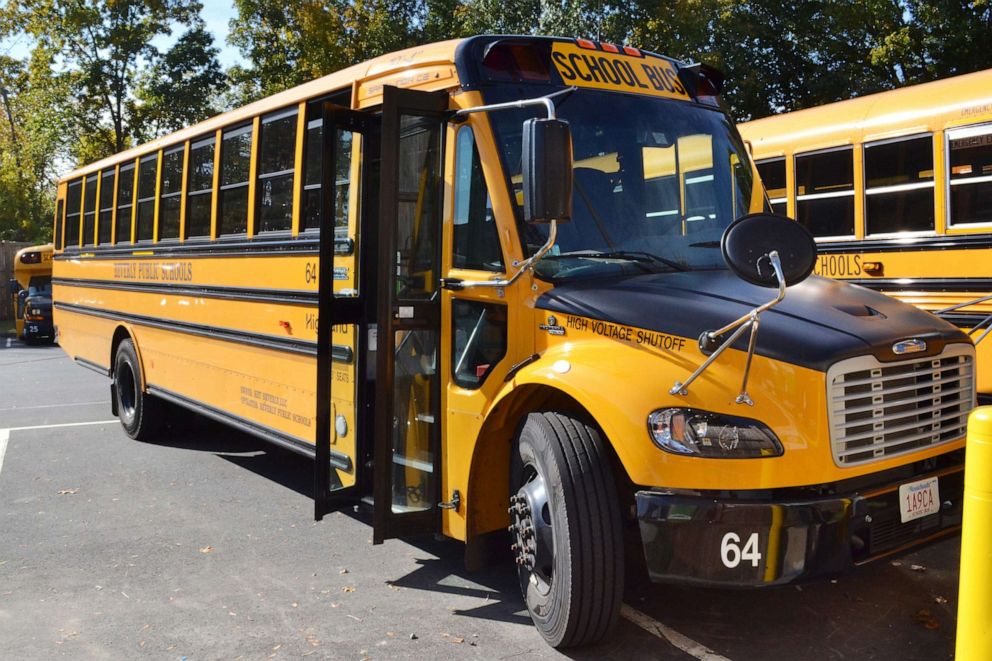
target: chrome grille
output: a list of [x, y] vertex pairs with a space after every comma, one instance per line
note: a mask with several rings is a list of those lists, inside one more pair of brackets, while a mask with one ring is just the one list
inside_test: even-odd
[[974, 347], [964, 344], [951, 344], [938, 356], [883, 364], [872, 356], [861, 356], [836, 363], [827, 371], [829, 418], [832, 453], [837, 466], [847, 466], [872, 461], [959, 439], [965, 434], [968, 415], [975, 402]]

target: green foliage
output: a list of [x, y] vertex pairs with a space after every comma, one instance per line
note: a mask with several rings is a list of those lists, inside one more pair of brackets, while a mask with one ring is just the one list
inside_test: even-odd
[[134, 93], [137, 102], [130, 126], [139, 143], [195, 123], [217, 113], [221, 106], [220, 92], [228, 81], [217, 59], [219, 51], [213, 44], [213, 36], [203, 28], [202, 22], [197, 22], [194, 27], [184, 33], [168, 51], [140, 75]]
[[[199, 17], [200, 3], [195, 0], [10, 0], [0, 8], [0, 36], [25, 35], [33, 40], [34, 48], [28, 62], [3, 62], [1, 84], [9, 89], [14, 131], [7, 120], [0, 132], [0, 238], [40, 239], [50, 232], [56, 176], [79, 164], [91, 162], [215, 113], [219, 91], [227, 84], [217, 60], [217, 52]], [[176, 25], [189, 27], [164, 54], [155, 45], [155, 39], [170, 35]]]

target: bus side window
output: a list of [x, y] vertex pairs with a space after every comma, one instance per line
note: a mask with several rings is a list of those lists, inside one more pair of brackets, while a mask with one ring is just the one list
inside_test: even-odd
[[458, 268], [501, 272], [505, 270], [496, 226], [488, 190], [483, 174], [479, 155], [476, 149], [472, 128], [465, 126], [457, 133], [453, 241], [453, 267]]
[[257, 205], [260, 231], [287, 231], [291, 229], [292, 218], [297, 116], [298, 112], [295, 108], [262, 117], [261, 121], [257, 187], [258, 195]]
[[774, 158], [757, 162], [756, 166], [769, 198], [772, 212], [781, 215], [787, 215], [786, 167], [785, 158]]
[[865, 205], [866, 234], [906, 232], [933, 231], [935, 220], [934, 197], [933, 141], [931, 135], [864, 145]]
[[65, 247], [78, 247], [79, 243], [82, 193], [82, 180], [80, 179], [69, 183], [67, 193], [67, 211], [65, 225]]
[[140, 159], [138, 173], [138, 190], [136, 231], [135, 242], [148, 241], [153, 240], [154, 222], [154, 211], [156, 188], [156, 183], [158, 172], [158, 154], [156, 153]]
[[949, 208], [949, 225], [971, 224], [985, 224], [992, 223], [992, 125], [970, 127], [948, 132]]
[[459, 386], [469, 389], [478, 389], [493, 369], [505, 357], [507, 345], [507, 311], [505, 306], [455, 298], [452, 302], [452, 328], [453, 332], [452, 351], [452, 380]]
[[854, 219], [853, 148], [846, 147], [811, 154], [799, 155], [795, 157], [797, 215], [796, 220], [806, 227], [816, 237], [850, 237], [855, 235]]
[[247, 234], [248, 197], [253, 126], [249, 125], [223, 132], [221, 149], [220, 204], [218, 223], [218, 235]]
[[322, 117], [310, 118], [307, 124], [305, 147], [303, 201], [303, 219], [301, 223], [301, 230], [320, 230], [321, 180], [321, 166], [323, 133], [322, 124]]
[[56, 249], [61, 249], [64, 247], [62, 243], [63, 229], [64, 199], [58, 199], [57, 203], [57, 207], [55, 215], [54, 240], [54, 245]]
[[91, 246], [95, 243], [97, 196], [97, 185], [99, 177], [99, 173], [95, 173], [85, 177], [85, 187], [83, 204], [84, 210], [84, 225], [82, 241], [83, 245]]
[[179, 146], [163, 153], [162, 166], [159, 216], [159, 240], [179, 238], [180, 213], [182, 186], [184, 146]]
[[119, 244], [131, 241], [131, 235], [134, 187], [134, 176], [135, 166], [133, 162], [120, 166], [117, 196], [117, 209], [115, 243]]
[[215, 153], [215, 137], [211, 137], [192, 143], [190, 148], [186, 216], [186, 238], [210, 237]]
[[115, 172], [114, 168], [109, 168], [101, 173], [101, 180], [98, 211], [98, 242], [101, 246], [110, 244], [111, 240], [112, 228], [111, 224], [112, 220], [114, 196], [114, 180]]

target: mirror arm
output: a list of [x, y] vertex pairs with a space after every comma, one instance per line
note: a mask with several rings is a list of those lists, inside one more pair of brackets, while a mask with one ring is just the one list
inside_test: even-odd
[[463, 289], [484, 287], [497, 288], [508, 287], [518, 280], [524, 273], [532, 268], [555, 244], [557, 233], [557, 220], [551, 220], [549, 224], [549, 233], [548, 238], [544, 245], [530, 257], [522, 262], [514, 262], [512, 266], [519, 266], [518, 270], [509, 278], [502, 278], [484, 281], [442, 279], [442, 286], [449, 289], [463, 290]]
[[463, 120], [467, 115], [473, 113], [517, 109], [533, 106], [544, 106], [546, 110], [548, 119], [556, 119], [556, 110], [554, 102], [555, 97], [561, 96], [575, 91], [577, 87], [571, 87], [545, 96], [508, 102], [466, 108], [455, 111], [451, 117], [453, 121]]
[[[967, 333], [969, 336], [973, 336], [980, 331], [984, 331], [973, 341], [976, 346], [985, 339], [992, 331], [992, 313], [982, 319], [979, 323], [975, 324]], [[983, 296], [933, 312], [935, 316], [942, 318], [960, 309], [987, 302], [992, 300], [992, 296]]]
[[747, 392], [747, 384], [753, 356], [756, 349], [756, 340], [760, 322], [760, 314], [777, 305], [784, 299], [787, 287], [778, 251], [771, 251], [767, 256], [775, 272], [779, 290], [776, 298], [752, 310], [738, 319], [718, 330], [704, 332], [700, 338], [700, 346], [701, 352], [707, 343], [715, 341], [727, 332], [734, 331], [730, 336], [720, 343], [716, 350], [683, 382], [676, 381], [669, 391], [670, 395], [688, 396], [688, 387], [727, 349], [747, 330], [751, 331], [749, 339], [744, 372], [740, 391], [735, 401], [738, 404], [755, 405]]

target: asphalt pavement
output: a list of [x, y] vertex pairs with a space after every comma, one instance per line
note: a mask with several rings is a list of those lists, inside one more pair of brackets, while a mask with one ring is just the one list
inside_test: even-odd
[[760, 590], [712, 590], [631, 583], [626, 591], [624, 616], [613, 639], [595, 648], [561, 654], [546, 646], [531, 624], [518, 591], [514, 567], [509, 562], [471, 573], [464, 570], [462, 544], [444, 540], [391, 541], [373, 548], [368, 518], [351, 510], [312, 522], [312, 464], [306, 459], [195, 416], [177, 415], [169, 431], [154, 444], [129, 440], [109, 412], [109, 380], [72, 363], [58, 347], [29, 347], [0, 337], [0, 659], [283, 659], [648, 659], [940, 659], [953, 657], [959, 539], [951, 538], [908, 555], [880, 561], [832, 581]]

